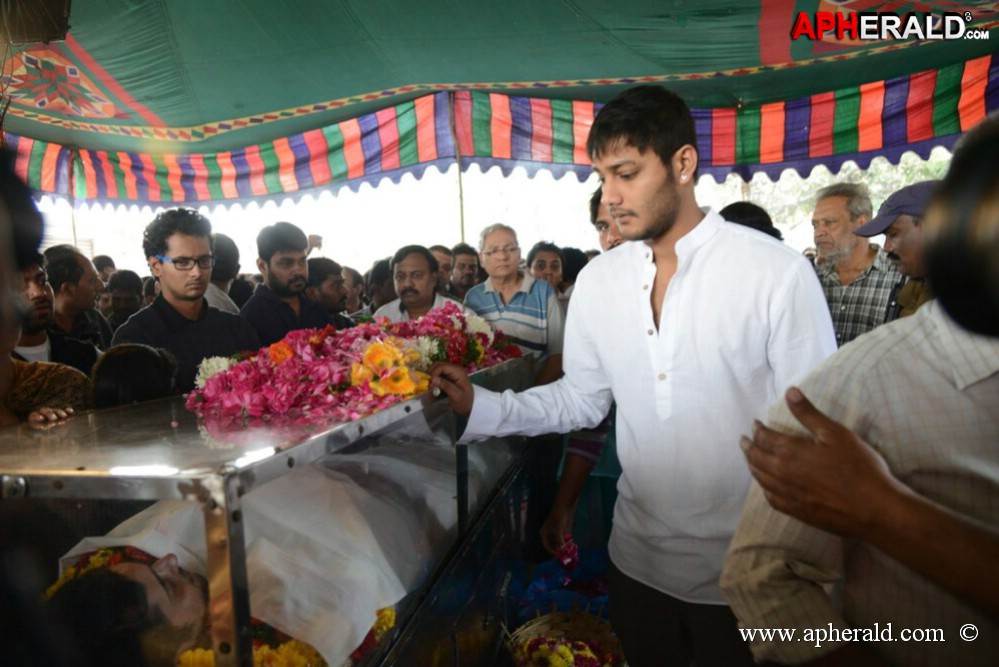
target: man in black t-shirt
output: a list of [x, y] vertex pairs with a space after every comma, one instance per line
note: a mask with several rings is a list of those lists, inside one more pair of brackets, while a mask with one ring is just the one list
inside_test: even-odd
[[230, 356], [240, 351], [257, 350], [261, 344], [252, 327], [241, 317], [210, 307], [204, 297], [209, 283], [214, 262], [211, 239], [211, 224], [205, 217], [191, 209], [178, 208], [161, 212], [144, 231], [143, 247], [151, 271], [161, 284], [161, 292], [151, 305], [139, 311], [117, 330], [112, 345], [129, 342], [165, 348], [174, 354], [178, 361], [177, 390], [184, 392], [193, 389], [198, 366], [204, 358], [212, 356]]

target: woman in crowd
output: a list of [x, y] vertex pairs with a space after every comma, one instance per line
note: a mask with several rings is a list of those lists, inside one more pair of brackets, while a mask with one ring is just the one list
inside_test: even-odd
[[535, 244], [528, 253], [527, 266], [532, 276], [537, 280], [547, 281], [557, 291], [560, 287], [563, 277], [563, 269], [564, 257], [561, 249], [553, 243], [542, 241]]

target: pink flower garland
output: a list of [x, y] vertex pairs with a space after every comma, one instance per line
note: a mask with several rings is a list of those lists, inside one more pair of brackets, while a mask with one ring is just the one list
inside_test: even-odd
[[311, 421], [352, 421], [396, 404], [426, 390], [428, 377], [424, 371], [437, 360], [460, 364], [471, 372], [519, 355], [518, 348], [474, 315], [465, 316], [459, 308], [450, 303], [415, 321], [368, 323], [338, 332], [331, 327], [291, 331], [283, 340], [231, 364], [207, 377], [187, 396], [186, 407], [216, 424], [278, 418]]

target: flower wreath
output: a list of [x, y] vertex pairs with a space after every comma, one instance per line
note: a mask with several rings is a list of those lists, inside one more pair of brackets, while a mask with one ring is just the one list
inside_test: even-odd
[[[251, 619], [254, 667], [327, 667], [327, 663], [311, 645], [295, 639], [257, 619]], [[378, 610], [375, 622], [360, 645], [351, 654], [349, 664], [355, 664], [361, 661], [376, 648], [382, 639], [395, 625], [396, 616], [393, 607]], [[215, 663], [213, 650], [199, 648], [186, 651], [180, 655], [177, 667], [214, 667]]]
[[50, 599], [56, 592], [70, 581], [97, 569], [115, 566], [121, 563], [136, 562], [151, 565], [158, 559], [137, 548], [129, 546], [114, 546], [112, 547], [105, 547], [89, 552], [80, 555], [74, 564], [65, 567], [59, 579], [48, 588], [45, 593], [45, 599]]

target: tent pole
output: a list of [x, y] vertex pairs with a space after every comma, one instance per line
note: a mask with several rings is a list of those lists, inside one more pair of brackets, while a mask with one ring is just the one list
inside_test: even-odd
[[75, 161], [79, 153], [77, 148], [70, 148], [69, 173], [69, 200], [71, 207], [70, 216], [73, 246], [78, 248], [76, 216], [76, 188]]
[[455, 123], [454, 100], [454, 92], [448, 92], [448, 106], [449, 128], [455, 152], [455, 158], [458, 169], [457, 180], [458, 184], [459, 214], [459, 222], [460, 242], [465, 244], [465, 226], [464, 209], [463, 186], [460, 146], [456, 132]]
[[464, 205], [462, 171], [459, 159], [458, 168], [458, 187], [459, 209], [460, 233], [460, 239], [461, 243], [465, 243], [466, 239], [465, 232]]

